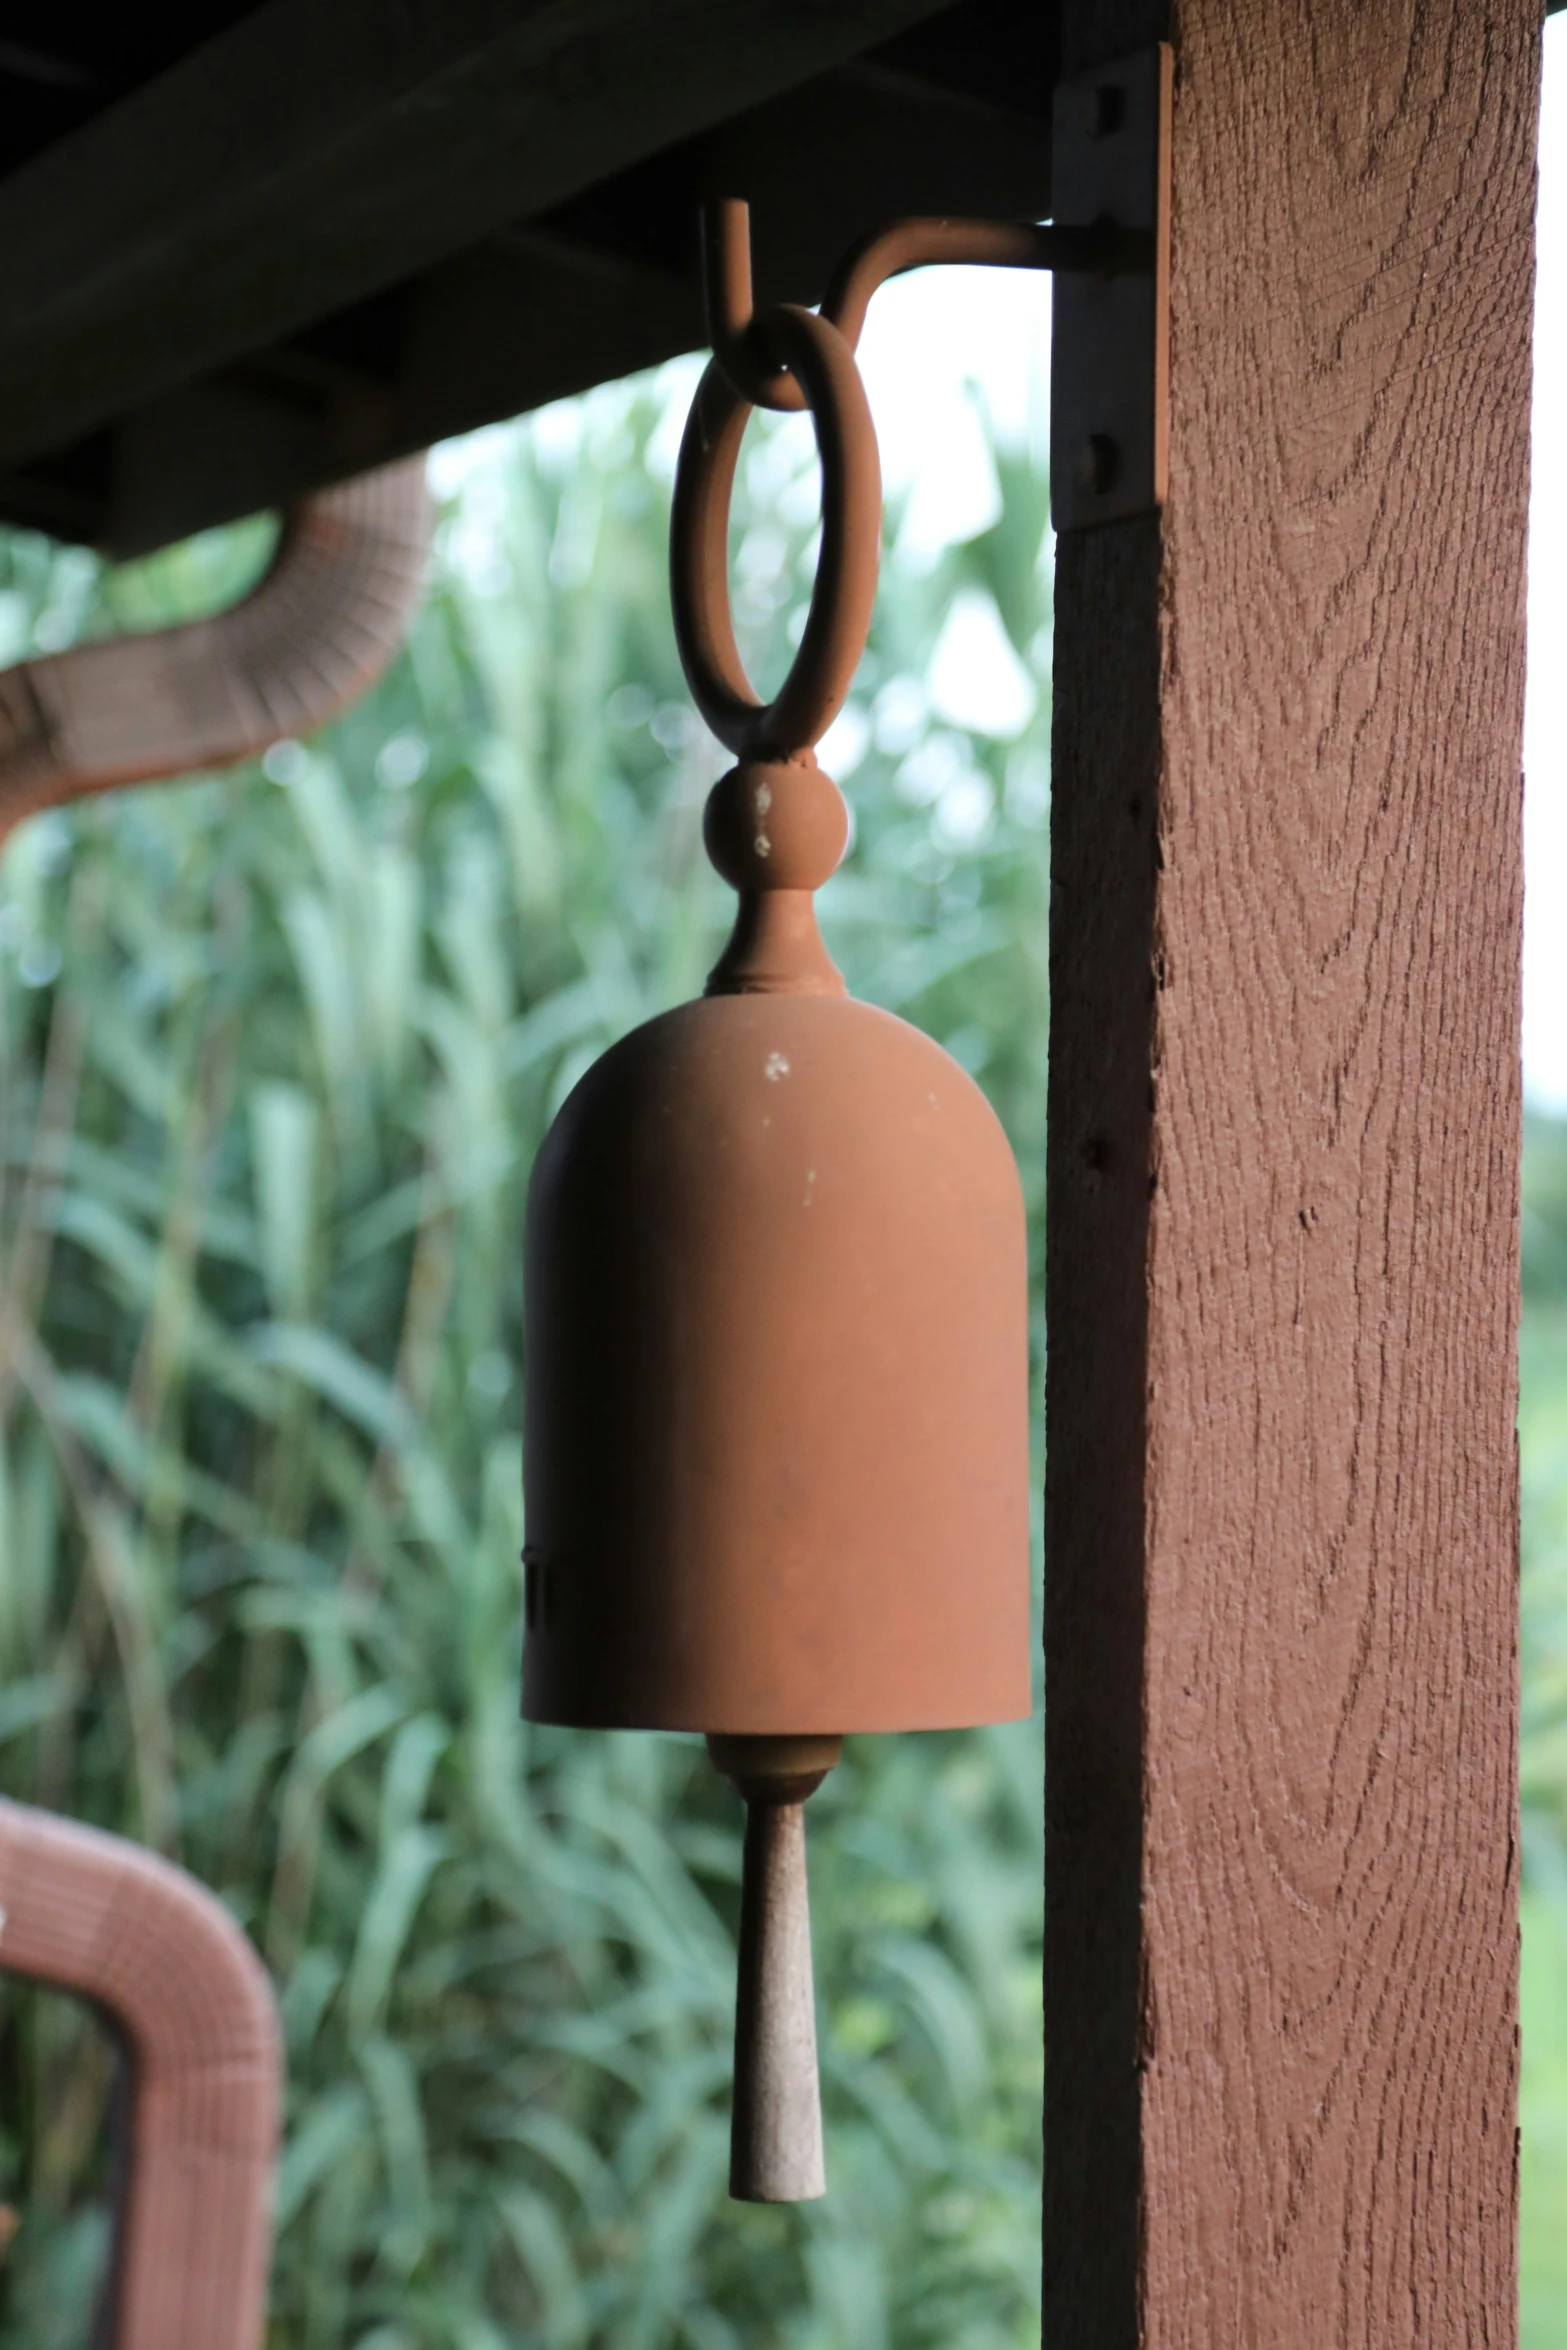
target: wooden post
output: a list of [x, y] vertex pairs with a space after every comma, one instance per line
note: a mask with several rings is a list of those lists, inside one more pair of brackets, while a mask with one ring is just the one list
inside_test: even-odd
[[1063, 536], [1058, 550], [1050, 1111], [1045, 2336], [1074, 2350], [1510, 2344], [1515, 2340], [1516, 1614], [1515, 1354], [1519, 1119], [1520, 784], [1538, 0], [1178, 0], [1066, 0], [1064, 69], [1076, 73], [1161, 36], [1175, 42], [1168, 506], [1163, 514]]

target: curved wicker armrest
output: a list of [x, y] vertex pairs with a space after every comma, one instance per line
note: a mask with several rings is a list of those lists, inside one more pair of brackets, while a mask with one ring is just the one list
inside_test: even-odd
[[258, 2350], [263, 2330], [271, 2236], [270, 2197], [279, 2126], [282, 2063], [270, 1981], [249, 1942], [221, 1904], [182, 1870], [134, 1845], [39, 1811], [0, 1800], [0, 1966], [76, 1993], [104, 2011], [123, 2037], [131, 2068], [128, 2159], [116, 2240], [108, 2341], [115, 2350]]
[[420, 456], [306, 498], [287, 514], [270, 569], [247, 597], [214, 616], [163, 630], [94, 641], [0, 671], [0, 839], [30, 813], [93, 793], [231, 764], [283, 738], [320, 728], [370, 686], [396, 655], [421, 586], [430, 533], [430, 505]]

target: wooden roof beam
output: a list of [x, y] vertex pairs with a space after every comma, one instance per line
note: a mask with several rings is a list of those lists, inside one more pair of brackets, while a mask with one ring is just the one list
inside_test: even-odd
[[504, 223], [547, 209], [632, 162], [827, 69], [931, 14], [932, 0], [838, 0], [829, 8], [782, 0], [539, 0], [511, 9], [476, 0], [389, 14], [374, 0], [275, 0], [0, 183], [0, 466], [62, 446], [154, 395], [462, 250]]
[[483, 240], [402, 284], [133, 407], [92, 440], [0, 472], [0, 512], [131, 555], [214, 522], [269, 505], [458, 433], [699, 346], [704, 338], [696, 262], [696, 212], [702, 195], [719, 186], [755, 200], [758, 282], [766, 299], [816, 300], [845, 244], [890, 213], [951, 211], [1037, 218], [1050, 206], [1049, 73], [1019, 84], [1010, 106], [933, 85], [899, 65], [864, 59], [831, 71], [625, 170], [560, 206], [495, 228]]

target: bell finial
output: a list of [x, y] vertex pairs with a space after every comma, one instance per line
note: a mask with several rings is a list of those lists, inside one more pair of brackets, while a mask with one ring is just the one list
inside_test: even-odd
[[791, 761], [747, 761], [728, 772], [712, 789], [704, 814], [704, 839], [711, 863], [739, 894], [734, 931], [707, 984], [706, 994], [766, 993], [845, 994], [845, 985], [820, 936], [812, 897], [841, 861], [849, 835], [848, 812], [839, 788], [807, 752]]

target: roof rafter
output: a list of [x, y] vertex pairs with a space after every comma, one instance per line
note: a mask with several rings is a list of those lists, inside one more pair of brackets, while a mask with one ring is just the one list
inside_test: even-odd
[[540, 0], [521, 7], [487, 0], [407, 0], [393, 12], [376, 0], [274, 0], [0, 183], [0, 464], [11, 465], [78, 439], [139, 403], [448, 257], [503, 225], [563, 202], [605, 175], [827, 69], [932, 13], [932, 0]]

